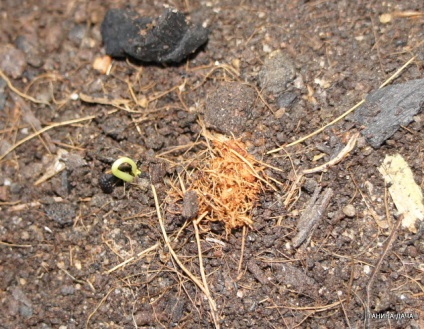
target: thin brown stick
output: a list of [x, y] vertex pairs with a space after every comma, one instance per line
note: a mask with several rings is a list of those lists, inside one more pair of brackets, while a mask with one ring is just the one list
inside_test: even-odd
[[100, 307], [108, 297], [112, 291], [113, 291], [118, 287], [114, 287], [110, 289], [95, 308], [93, 312], [89, 314], [89, 315], [86, 321], [86, 329], [90, 328], [89, 327], [89, 322], [94, 314], [95, 314]]
[[26, 245], [16, 244], [0, 241], [0, 245], [3, 245], [9, 247], [14, 247], [25, 248], [29, 248], [33, 246], [31, 245]]
[[245, 238], [247, 233], [246, 226], [243, 226], [242, 234], [242, 238], [241, 253], [238, 268], [238, 276], [239, 278], [242, 266], [244, 253], [245, 245]]
[[[343, 302], [340, 303], [340, 304], [345, 317], [346, 322], [349, 328], [351, 328], [351, 326], [346, 310], [343, 304]], [[340, 296], [338, 296], [339, 301], [340, 300]]]

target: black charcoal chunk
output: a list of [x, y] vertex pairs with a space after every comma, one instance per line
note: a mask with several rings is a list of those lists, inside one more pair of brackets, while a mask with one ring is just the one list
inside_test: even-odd
[[367, 140], [372, 147], [378, 148], [399, 129], [400, 126], [406, 126], [412, 121], [414, 116], [421, 112], [424, 108], [424, 79], [418, 79], [399, 84], [388, 86], [378, 90], [368, 95], [364, 104], [357, 109], [354, 115], [354, 121], [359, 124], [365, 127], [361, 133]]
[[155, 19], [148, 17], [141, 17], [135, 12], [130, 10], [116, 9], [111, 9], [107, 13], [101, 27], [101, 31], [103, 42], [105, 46], [107, 54], [113, 57], [125, 57], [129, 56], [144, 62], [169, 63], [176, 63], [180, 62], [206, 42], [208, 38], [208, 30], [199, 25], [195, 26], [188, 24], [183, 14], [175, 10], [167, 9], [162, 15]]

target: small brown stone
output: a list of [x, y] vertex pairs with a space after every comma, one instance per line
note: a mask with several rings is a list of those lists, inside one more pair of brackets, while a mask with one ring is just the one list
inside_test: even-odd
[[355, 207], [351, 204], [347, 205], [342, 209], [343, 212], [346, 216], [351, 218], [355, 216], [356, 212], [356, 211]]
[[198, 213], [199, 209], [198, 198], [196, 192], [191, 190], [191, 191], [186, 192], [184, 195], [183, 203], [182, 216], [186, 219], [192, 219], [196, 217]]

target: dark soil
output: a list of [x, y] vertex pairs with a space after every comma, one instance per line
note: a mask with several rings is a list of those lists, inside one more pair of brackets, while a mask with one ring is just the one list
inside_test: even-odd
[[[220, 328], [424, 328], [424, 238], [422, 226], [414, 233], [400, 227], [380, 267], [376, 267], [396, 222], [396, 210], [378, 168], [387, 154], [401, 153], [411, 168], [417, 184], [424, 188], [424, 113], [419, 114], [375, 150], [363, 138], [344, 160], [323, 172], [307, 175], [296, 189], [294, 172], [323, 164], [339, 153], [357, 127], [350, 115], [315, 136], [276, 153], [267, 152], [313, 132], [348, 110], [378, 87], [415, 54], [416, 58], [391, 84], [424, 78], [424, 1], [213, 1], [93, 1], [2, 1], [0, 5], [0, 69], [16, 89], [9, 88], [5, 79], [0, 79], [0, 156], [33, 132], [56, 123], [63, 123], [17, 146], [0, 161], [0, 328], [214, 328], [207, 298], [174, 261], [165, 245], [156, 212], [151, 183], [155, 185], [172, 248], [190, 271], [200, 279], [198, 251], [193, 226], [185, 220], [196, 215], [194, 209], [183, 209], [182, 201], [175, 202], [168, 194], [184, 175], [199, 166], [199, 154], [205, 150], [202, 125], [242, 139], [254, 157], [280, 170], [266, 169], [266, 174], [282, 183], [276, 191], [265, 189], [252, 212], [254, 227], [247, 229], [242, 250], [243, 230], [238, 228], [226, 237], [224, 226], [217, 222], [202, 226], [201, 243], [204, 269], [211, 294], [216, 303]], [[160, 66], [132, 60], [114, 60], [109, 76], [92, 69], [94, 60], [105, 55], [99, 28], [109, 7], [131, 7], [142, 16], [156, 17], [162, 13], [165, 4], [189, 15], [192, 22], [209, 28], [209, 42], [179, 65]], [[318, 186], [324, 191], [331, 188], [334, 193], [317, 226], [296, 249], [291, 241], [297, 235], [297, 224]], [[103, 191], [98, 183], [119, 155], [137, 160], [142, 173], [133, 184], [117, 183]], [[53, 163], [65, 164], [64, 169], [37, 182]], [[379, 21], [382, 14], [409, 11], [421, 13], [393, 16], [389, 23]], [[191, 199], [183, 207], [197, 204]]]

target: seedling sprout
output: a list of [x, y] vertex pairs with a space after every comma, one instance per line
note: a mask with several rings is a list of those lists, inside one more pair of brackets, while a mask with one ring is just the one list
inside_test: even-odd
[[[135, 176], [138, 176], [141, 172], [137, 167], [136, 163], [131, 159], [127, 157], [121, 157], [114, 162], [111, 169], [113, 175], [121, 179], [126, 182], [132, 182]], [[126, 163], [130, 165], [133, 176], [127, 173], [120, 170], [119, 167], [125, 163]]]

